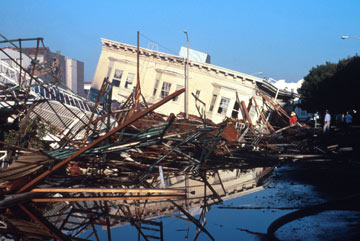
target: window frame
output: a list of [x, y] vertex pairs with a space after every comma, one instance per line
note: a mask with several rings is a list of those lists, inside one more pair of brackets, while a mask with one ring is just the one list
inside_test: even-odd
[[160, 81], [160, 79], [155, 79], [155, 83], [153, 91], [153, 96], [157, 96], [156, 95]]
[[117, 79], [113, 79], [112, 81], [112, 85], [115, 87], [120, 87], [121, 81]]
[[[183, 85], [179, 85], [177, 84], [176, 86], [176, 90], [174, 91], [177, 91], [185, 87]], [[175, 97], [174, 96], [173, 101], [178, 101], [179, 97], [179, 95]]]
[[124, 87], [127, 89], [132, 89], [133, 83], [135, 78], [135, 74], [133, 73], [128, 73], [125, 83]]
[[218, 95], [214, 94], [213, 95], [210, 103], [209, 110], [211, 113], [213, 111], [217, 100]]
[[[231, 117], [235, 119], [238, 118], [240, 111], [240, 103], [237, 101], [235, 101], [234, 105], [232, 110]], [[238, 109], [235, 108], [237, 105]]]
[[160, 98], [164, 98], [168, 96], [170, 93], [171, 88], [171, 84], [170, 82], [166, 82], [164, 81], [162, 85], [161, 91], [160, 94]]
[[[123, 75], [123, 73], [124, 71], [119, 69], [115, 69], [114, 72], [113, 78], [116, 79], [117, 79], [121, 80]], [[120, 75], [119, 73], [120, 71]]]
[[224, 97], [222, 96], [220, 100], [219, 106], [217, 112], [217, 113], [222, 115], [226, 115], [230, 102], [230, 98]]

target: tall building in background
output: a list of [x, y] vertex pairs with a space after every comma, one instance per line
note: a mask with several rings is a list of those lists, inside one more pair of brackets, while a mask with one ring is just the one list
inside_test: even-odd
[[[54, 80], [54, 77], [48, 73], [47, 69], [52, 69], [55, 75], [63, 84], [65, 86], [70, 89], [74, 92], [84, 97], [84, 63], [80, 61], [61, 55], [60, 50], [55, 53], [51, 52], [48, 47], [44, 48], [38, 48], [38, 52], [36, 48], [22, 48], [22, 54], [20, 55], [20, 53], [16, 48], [6, 47], [2, 49], [13, 59], [20, 63], [20, 56], [22, 65], [25, 69], [29, 69], [36, 55], [37, 62], [43, 66], [42, 71], [38, 72], [36, 75], [46, 81], [50, 81]], [[9, 57], [4, 54], [5, 53], [0, 52], [0, 59], [6, 62], [12, 66], [16, 67]]]
[[66, 86], [76, 93], [82, 96], [84, 96], [84, 63], [80, 61], [73, 59], [65, 57], [65, 68], [66, 76], [65, 78]]

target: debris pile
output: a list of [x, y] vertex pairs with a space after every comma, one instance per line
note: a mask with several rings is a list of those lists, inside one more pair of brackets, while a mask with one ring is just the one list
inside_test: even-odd
[[[111, 237], [110, 228], [127, 222], [136, 227], [140, 235], [147, 241], [150, 237], [144, 233], [143, 226], [148, 225], [159, 232], [158, 238], [162, 240], [162, 223], [148, 220], [153, 216], [166, 215], [180, 210], [200, 231], [213, 238], [205, 227], [207, 205], [221, 201], [230, 195], [261, 187], [270, 171], [273, 166], [293, 155], [314, 154], [312, 139], [314, 129], [299, 125], [295, 127], [288, 126], [288, 115], [276, 102], [259, 90], [258, 94], [262, 96], [280, 121], [281, 126], [272, 126], [268, 113], [263, 112], [252, 97], [252, 103], [261, 116], [258, 123], [253, 123], [248, 113], [245, 103], [241, 103], [245, 118], [240, 120], [227, 119], [221, 124], [212, 123], [198, 107], [200, 117], [194, 116], [184, 119], [183, 114], [164, 116], [155, 113], [156, 109], [182, 93], [184, 89], [177, 91], [150, 107], [142, 97], [140, 88], [116, 109], [112, 106], [111, 95], [112, 84], [105, 78], [95, 103], [81, 97], [62, 87], [56, 71], [48, 70], [45, 74], [52, 74], [53, 82], [43, 81], [38, 70], [44, 68], [34, 56], [32, 68], [24, 69], [19, 61], [9, 56], [15, 67], [0, 61], [1, 162], [0, 181], [0, 217], [6, 228], [0, 230], [2, 236], [15, 239], [24, 237], [36, 240], [69, 240], [87, 234], [86, 240], [91, 237], [99, 239], [95, 225], [107, 227], [109, 237]], [[11, 44], [22, 54], [20, 46], [22, 41], [36, 41], [38, 48], [42, 38], [1, 41]], [[194, 218], [187, 210], [197, 203], [203, 210], [200, 220]], [[197, 105], [201, 106], [201, 100], [194, 96]], [[227, 176], [226, 180], [222, 180], [222, 176]], [[195, 187], [201, 187], [201, 192]]]

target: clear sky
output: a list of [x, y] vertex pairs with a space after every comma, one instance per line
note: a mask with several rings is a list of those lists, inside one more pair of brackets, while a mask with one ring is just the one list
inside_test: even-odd
[[11, 39], [22, 38], [43, 37], [46, 45], [54, 52], [59, 49], [65, 56], [83, 61], [85, 65], [85, 81], [92, 81], [101, 49], [100, 37], [129, 44], [136, 45], [137, 31], [141, 33], [141, 47], [150, 47], [150, 40], [159, 44], [159, 51], [177, 55], [181, 45], [186, 46], [186, 37], [183, 31], [188, 31], [191, 48], [211, 54], [212, 64], [249, 74], [264, 72], [260, 77], [283, 79], [289, 82], [297, 81], [307, 75], [312, 67], [329, 61], [336, 62], [340, 59], [355, 55], [360, 49], [360, 40], [352, 39], [341, 40], [340, 35], [360, 36], [360, 0], [255, 0], [251, 1], [235, 0], [222, 1], [208, 0], [135, 0], [129, 1], [122, 0], [1, 0], [0, 15], [0, 33]]

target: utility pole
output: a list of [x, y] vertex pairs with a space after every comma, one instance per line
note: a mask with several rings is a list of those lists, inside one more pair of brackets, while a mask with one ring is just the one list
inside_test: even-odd
[[189, 86], [188, 78], [189, 73], [188, 69], [189, 55], [189, 41], [188, 34], [186, 30], [184, 30], [185, 36], [186, 34], [187, 42], [187, 56], [185, 64], [185, 81], [184, 85], [185, 89], [184, 98], [184, 114], [185, 119], [188, 119], [188, 98], [189, 90], [188, 92]]

